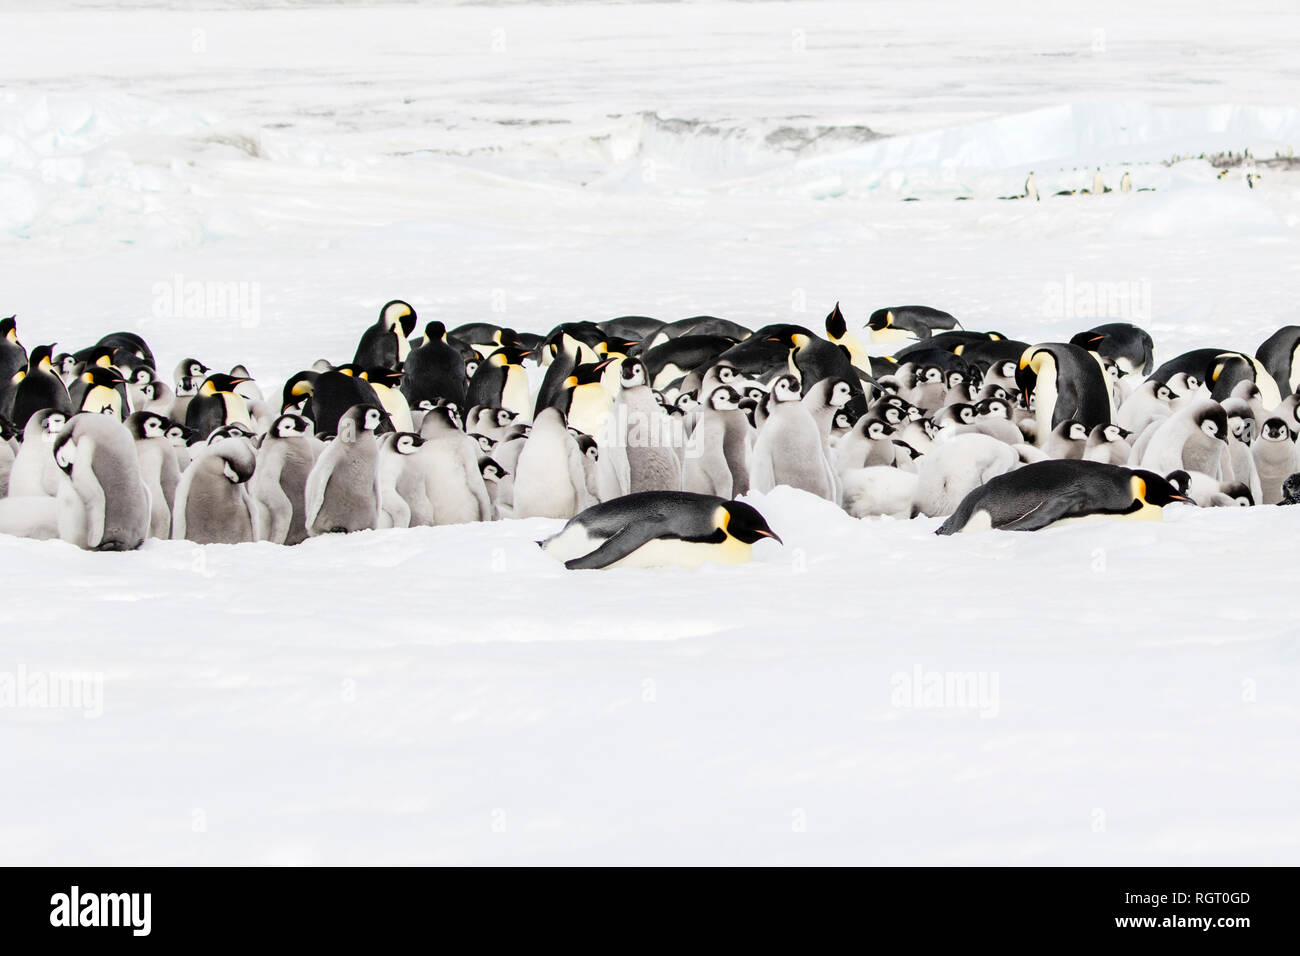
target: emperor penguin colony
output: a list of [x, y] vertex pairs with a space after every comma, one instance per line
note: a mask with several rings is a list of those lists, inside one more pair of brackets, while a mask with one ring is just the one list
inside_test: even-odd
[[750, 561], [755, 543], [782, 540], [744, 496], [786, 485], [831, 502], [855, 518], [942, 519], [938, 535], [989, 529], [1034, 530], [1085, 520], [1159, 520], [1166, 506], [1230, 507], [1293, 504], [1300, 498], [1300, 325], [1261, 331], [1261, 343], [1230, 343], [1157, 358], [1152, 336], [1130, 323], [1110, 322], [1079, 330], [1069, 341], [1030, 342], [968, 328], [952, 313], [926, 305], [886, 306], [853, 324], [836, 303], [821, 330], [779, 322], [754, 329], [713, 315], [666, 321], [641, 315], [565, 323], [539, 335], [485, 323], [420, 322], [414, 305], [394, 298], [362, 329], [351, 362], [316, 357], [276, 389], [264, 388], [241, 363], [224, 370], [184, 356], [166, 377], [142, 336], [117, 331], [71, 352], [22, 344], [17, 316], [0, 321], [0, 532], [37, 539], [61, 539], [92, 550], [131, 550], [152, 539], [293, 545], [318, 535], [520, 518], [546, 518], [560, 523], [539, 546], [569, 569], [730, 564]]

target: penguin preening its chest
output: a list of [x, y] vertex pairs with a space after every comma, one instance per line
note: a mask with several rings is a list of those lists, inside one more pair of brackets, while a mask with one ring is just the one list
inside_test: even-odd
[[410, 351], [408, 340], [416, 325], [417, 317], [414, 307], [402, 300], [392, 300], [384, 305], [376, 322], [363, 333], [352, 363], [362, 368], [381, 367], [398, 370], [406, 359]]
[[1159, 520], [1164, 506], [1173, 502], [1192, 503], [1167, 480], [1154, 472], [1080, 460], [1050, 460], [1030, 464], [992, 479], [969, 493], [936, 533], [944, 536], [964, 531], [997, 529], [1035, 531], [1073, 518], [1102, 517], [1136, 520]]
[[661, 491], [627, 495], [593, 506], [571, 519], [559, 533], [539, 543], [543, 550], [573, 570], [630, 567], [672, 566], [694, 569], [707, 562], [737, 564], [752, 560], [752, 544], [765, 538], [782, 541], [752, 506], [718, 497], [681, 492]]
[[1076, 420], [1088, 431], [1097, 425], [1110, 423], [1112, 419], [1110, 388], [1100, 364], [1092, 354], [1078, 346], [1062, 343], [1030, 346], [1020, 358], [1016, 382], [1027, 398], [1032, 396], [1037, 424], [1037, 441], [1040, 446], [1046, 445], [1054, 428], [1066, 421]]

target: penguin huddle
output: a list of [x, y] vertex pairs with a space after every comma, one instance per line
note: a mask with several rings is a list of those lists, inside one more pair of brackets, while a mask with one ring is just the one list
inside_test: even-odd
[[420, 324], [413, 305], [392, 299], [362, 331], [350, 362], [315, 361], [268, 394], [243, 364], [220, 370], [186, 357], [165, 377], [143, 337], [118, 331], [75, 353], [22, 345], [14, 316], [0, 322], [0, 531], [35, 538], [61, 538], [92, 549], [129, 551], [151, 537], [229, 544], [256, 541], [293, 545], [324, 534], [535, 517], [569, 522], [542, 547], [573, 568], [744, 561], [756, 540], [778, 537], [740, 496], [786, 485], [828, 500], [854, 516], [945, 517], [940, 533], [987, 528], [1035, 529], [1082, 517], [1153, 518], [1172, 501], [1217, 506], [1290, 503], [1299, 496], [1300, 326], [1278, 329], [1253, 352], [1198, 348], [1155, 366], [1151, 335], [1122, 321], [1081, 330], [1067, 342], [1032, 343], [965, 328], [951, 313], [923, 305], [878, 309], [862, 326], [867, 341], [898, 346], [889, 356], [871, 355], [836, 304], [820, 330], [782, 322], [752, 330], [712, 315], [667, 322], [643, 316], [561, 324], [542, 336], [480, 322], [449, 329], [440, 320]]

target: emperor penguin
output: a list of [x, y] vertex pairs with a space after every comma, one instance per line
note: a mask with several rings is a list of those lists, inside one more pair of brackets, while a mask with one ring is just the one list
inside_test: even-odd
[[750, 483], [753, 490], [768, 492], [778, 485], [788, 485], [838, 503], [836, 480], [826, 453], [821, 427], [802, 402], [801, 388], [797, 377], [784, 373], [774, 380], [769, 397], [769, 412], [759, 431], [752, 451]]
[[52, 446], [53, 456], [62, 473], [57, 494], [57, 523], [61, 539], [89, 550], [133, 550], [140, 547], [149, 531], [151, 515], [149, 493], [142, 478], [130, 432], [115, 416], [100, 414], [77, 414], [68, 420]]
[[1054, 428], [1064, 421], [1077, 420], [1087, 431], [1099, 424], [1109, 423], [1113, 419], [1112, 397], [1105, 373], [1093, 354], [1080, 347], [1066, 343], [1048, 343], [1027, 348], [1018, 363], [1017, 382], [1027, 399], [1032, 396], [1034, 404], [1037, 442], [1041, 448], [1045, 446]]
[[255, 541], [253, 508], [246, 484], [255, 472], [256, 454], [250, 442], [243, 438], [223, 438], [203, 447], [183, 474], [176, 490], [171, 537], [176, 540], [187, 540], [201, 544], [236, 544]]
[[133, 438], [143, 480], [149, 491], [151, 504], [150, 537], [167, 541], [171, 531], [171, 514], [180, 477], [174, 449], [166, 433], [170, 420], [155, 413], [141, 411], [130, 414], [125, 423]]
[[865, 347], [859, 338], [849, 331], [846, 320], [840, 309], [838, 301], [824, 322], [828, 340], [843, 349], [854, 367], [865, 372], [870, 372], [871, 368], [870, 359]]
[[286, 545], [297, 545], [308, 537], [306, 518], [306, 485], [316, 459], [324, 450], [324, 444], [314, 437], [310, 420], [296, 413], [284, 413], [277, 418], [263, 437], [257, 451], [254, 471], [248, 485], [256, 540]]
[[1026, 180], [1024, 188], [1024, 197], [1036, 201], [1040, 201], [1040, 196], [1036, 184], [1033, 171], [1030, 171]]
[[436, 403], [441, 400], [453, 402], [465, 408], [467, 378], [465, 358], [458, 349], [447, 341], [444, 324], [436, 321], [427, 324], [422, 344], [411, 352], [404, 365], [401, 390], [411, 408], [417, 407], [421, 401], [428, 400]]
[[1281, 392], [1293, 394], [1300, 388], [1300, 326], [1289, 325], [1281, 328], [1266, 339], [1256, 351], [1256, 358], [1267, 371]]
[[657, 402], [649, 384], [649, 375], [643, 362], [636, 357], [623, 360], [620, 372], [620, 391], [603, 429], [596, 437], [600, 452], [597, 465], [598, 485], [601, 500], [643, 491], [677, 491], [682, 489], [683, 465], [674, 435], [674, 423]]
[[379, 404], [385, 412], [392, 428], [399, 431], [413, 431], [415, 427], [410, 408], [405, 397], [401, 391], [402, 373], [378, 367], [366, 370], [360, 377], [369, 383]]
[[391, 432], [380, 438], [379, 459], [380, 489], [380, 506], [379, 527], [384, 528], [405, 528], [410, 526], [411, 509], [400, 493], [399, 486], [404, 473], [408, 468], [407, 459], [415, 454], [424, 443], [424, 439], [419, 435], [411, 432]]
[[1120, 190], [1123, 193], [1128, 193], [1132, 191], [1132, 183], [1130, 173], [1126, 170], [1121, 177]]
[[365, 330], [360, 341], [352, 364], [362, 368], [381, 367], [399, 370], [411, 350], [407, 339], [413, 332], [418, 319], [414, 308], [407, 302], [400, 300], [391, 300], [382, 307], [377, 321]]
[[55, 409], [69, 417], [73, 412], [72, 401], [67, 388], [53, 368], [52, 361], [53, 345], [42, 345], [31, 350], [26, 371], [15, 374], [16, 383], [13, 388], [13, 402], [10, 420], [17, 429], [23, 430], [32, 414], [43, 409]]
[[421, 427], [422, 446], [417, 452], [426, 482], [427, 495], [433, 509], [433, 523], [437, 525], [458, 524], [492, 520], [492, 502], [477, 462], [480, 452], [478, 444], [461, 430], [457, 421], [446, 406], [440, 406], [427, 413]]
[[1114, 362], [1123, 377], [1131, 374], [1150, 375], [1153, 367], [1154, 346], [1151, 336], [1143, 329], [1130, 323], [1117, 322], [1099, 325], [1075, 335], [1069, 342], [1088, 351], [1096, 353]]
[[1226, 412], [1218, 402], [1206, 399], [1185, 406], [1166, 419], [1149, 426], [1133, 445], [1129, 464], [1164, 474], [1180, 469], [1201, 472], [1216, 480], [1231, 478], [1228, 442], [1229, 436]]
[[522, 423], [531, 423], [533, 416], [533, 400], [526, 372], [523, 364], [525, 352], [517, 347], [503, 346], [490, 353], [470, 380], [465, 399], [468, 404], [508, 410]]
[[871, 340], [875, 343], [892, 343], [921, 341], [931, 338], [935, 330], [950, 330], [958, 327], [958, 322], [950, 313], [930, 307], [913, 305], [877, 309], [869, 318], [867, 327], [871, 332]]
[[1089, 517], [1137, 520], [1160, 520], [1165, 505], [1176, 502], [1192, 503], [1165, 478], [1152, 472], [1081, 460], [1049, 460], [1031, 464], [995, 478], [970, 492], [936, 533], [942, 535], [991, 529], [1035, 531], [1072, 519]]
[[1082, 459], [1088, 441], [1089, 433], [1080, 422], [1069, 420], [1061, 423], [1054, 428], [1048, 440], [1043, 446], [1043, 450], [1049, 458], [1064, 459]]
[[748, 494], [749, 488], [750, 456], [754, 433], [740, 407], [741, 395], [729, 385], [716, 385], [708, 396], [707, 404], [687, 442], [683, 476], [683, 488], [689, 492], [731, 498]]
[[516, 517], [572, 518], [595, 502], [588, 491], [582, 453], [577, 441], [567, 427], [558, 409], [547, 407], [539, 411], [514, 467], [513, 508]]
[[916, 505], [920, 512], [932, 517], [951, 515], [966, 495], [979, 486], [1018, 467], [1021, 461], [1015, 448], [993, 437], [978, 433], [955, 434], [934, 442], [917, 464]]
[[557, 406], [570, 426], [585, 434], [597, 436], [601, 433], [612, 409], [613, 399], [602, 383], [603, 372], [608, 364], [608, 360], [594, 363], [584, 363], [576, 365], [569, 376], [561, 383], [561, 390]]
[[538, 543], [545, 552], [563, 562], [568, 570], [670, 566], [694, 570], [705, 563], [738, 564], [752, 560], [752, 544], [763, 539], [781, 540], [753, 506], [719, 497], [678, 491], [651, 491], [624, 496], [590, 507], [567, 522], [559, 533]]
[[204, 439], [222, 425], [237, 423], [253, 428], [253, 422], [245, 398], [235, 389], [245, 379], [222, 373], [211, 373], [203, 380], [196, 393], [186, 406], [185, 425]]
[[1092, 195], [1101, 195], [1109, 191], [1105, 185], [1103, 177], [1099, 166], [1093, 177], [1091, 192]]
[[13, 462], [8, 478], [7, 495], [13, 497], [54, 497], [58, 494], [60, 469], [53, 459], [52, 447], [70, 417], [61, 410], [51, 408], [39, 411], [30, 416], [23, 433], [23, 441]]
[[358, 405], [348, 410], [339, 420], [337, 435], [321, 453], [309, 474], [305, 489], [306, 522], [309, 535], [314, 536], [330, 533], [347, 533], [378, 528], [380, 495], [378, 463], [378, 444], [375, 433], [384, 421], [384, 412], [376, 405]]
[[1130, 433], [1116, 424], [1097, 425], [1089, 434], [1082, 458], [1087, 460], [1116, 465], [1127, 465], [1132, 449], [1127, 439]]
[[89, 412], [99, 414], [111, 414], [121, 422], [131, 411], [125, 389], [126, 382], [117, 369], [100, 366], [90, 366], [79, 375], [69, 390], [74, 410], [78, 412]]
[[24, 370], [28, 364], [28, 353], [19, 340], [16, 327], [16, 315], [0, 319], [0, 386], [10, 382], [17, 373]]
[[1148, 379], [1128, 396], [1117, 411], [1116, 424], [1136, 435], [1142, 433], [1151, 422], [1168, 417], [1173, 412], [1172, 403], [1175, 397], [1174, 393], [1168, 385], [1155, 379]]
[[1259, 503], [1266, 505], [1276, 504], [1283, 500], [1282, 486], [1288, 477], [1300, 471], [1300, 458], [1297, 454], [1297, 448], [1285, 421], [1272, 416], [1263, 423], [1258, 437], [1251, 449], [1259, 478], [1262, 497]]

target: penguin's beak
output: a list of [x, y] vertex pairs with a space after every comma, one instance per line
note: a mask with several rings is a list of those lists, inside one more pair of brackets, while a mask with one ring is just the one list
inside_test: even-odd
[[776, 533], [769, 530], [762, 530], [761, 529], [755, 532], [761, 536], [770, 538], [783, 545], [783, 541]]

